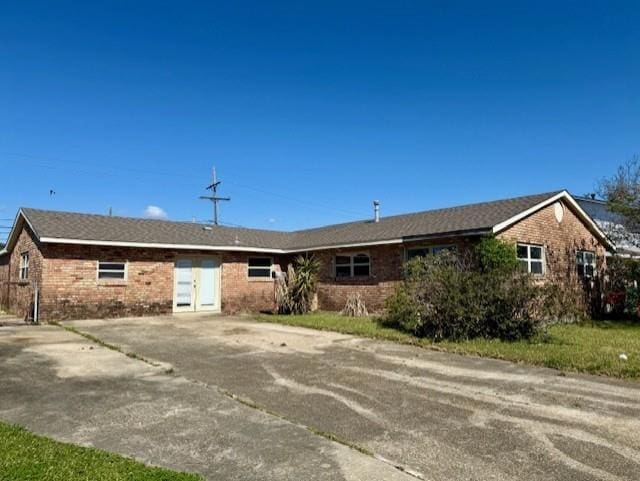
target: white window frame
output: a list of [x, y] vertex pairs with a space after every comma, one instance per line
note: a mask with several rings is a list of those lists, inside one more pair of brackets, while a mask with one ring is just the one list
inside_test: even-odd
[[19, 276], [19, 281], [24, 281], [28, 280], [29, 276], [29, 269], [30, 257], [29, 252], [23, 252], [20, 257]]
[[[596, 254], [594, 251], [584, 250], [576, 250], [576, 269], [577, 273], [580, 278], [589, 279], [595, 277], [596, 273]], [[593, 259], [591, 263], [584, 263], [584, 254], [591, 254]], [[586, 266], [591, 266], [593, 270], [592, 274], [588, 275], [586, 271]], [[581, 265], [583, 268], [583, 275], [580, 275], [578, 270]]]
[[[334, 278], [338, 279], [367, 278], [371, 277], [371, 255], [367, 252], [354, 252], [352, 253], [341, 253], [334, 255], [333, 261], [334, 273]], [[337, 266], [344, 267], [348, 266], [350, 270], [350, 276], [337, 276]], [[355, 266], [368, 266], [369, 273], [366, 275], [355, 275]], [[337, 264], [337, 257], [349, 257], [349, 263]], [[368, 260], [366, 263], [362, 262], [356, 262], [355, 258], [359, 256], [366, 256]]]
[[[273, 257], [267, 256], [247, 256], [247, 278], [251, 280], [269, 280], [273, 279], [274, 265], [274, 261]], [[269, 266], [251, 266], [251, 259], [269, 259]], [[249, 274], [252, 269], [260, 269], [265, 270], [268, 268], [269, 270], [269, 276], [253, 276]]]
[[[96, 266], [96, 279], [100, 282], [127, 282], [128, 278], [128, 261], [122, 261], [118, 260], [116, 261], [98, 260]], [[101, 278], [100, 276], [101, 272], [122, 272], [124, 273], [122, 278], [113, 277], [109, 277]], [[123, 264], [123, 269], [107, 269], [101, 268], [101, 264]]]
[[[527, 261], [527, 272], [535, 276], [544, 276], [546, 273], [546, 250], [544, 245], [519, 242], [517, 242], [516, 249], [516, 253], [518, 262]], [[541, 249], [541, 255], [540, 259], [535, 259], [531, 258], [531, 249], [532, 247]], [[527, 247], [527, 258], [522, 258], [518, 256], [517, 251], [519, 247]], [[537, 263], [541, 263], [541, 273], [533, 273], [531, 267], [532, 263]]]
[[[440, 245], [423, 245], [407, 247], [405, 249], [405, 261], [410, 260], [410, 252], [418, 250], [426, 250], [428, 255], [433, 255], [445, 249], [447, 249], [453, 252], [456, 252], [458, 248], [456, 244], [442, 244]], [[438, 252], [434, 251], [438, 250]]]

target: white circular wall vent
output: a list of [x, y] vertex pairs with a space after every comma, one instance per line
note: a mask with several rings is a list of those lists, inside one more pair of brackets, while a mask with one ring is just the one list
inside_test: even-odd
[[559, 223], [562, 222], [564, 215], [564, 207], [562, 203], [557, 201], [554, 205], [554, 214], [556, 219]]

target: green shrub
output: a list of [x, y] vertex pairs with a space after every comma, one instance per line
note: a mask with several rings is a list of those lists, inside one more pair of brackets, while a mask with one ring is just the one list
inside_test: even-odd
[[476, 247], [476, 252], [479, 266], [482, 271], [489, 271], [510, 272], [516, 270], [518, 263], [515, 244], [500, 240], [494, 237], [487, 237], [482, 239]]
[[556, 323], [571, 323], [583, 321], [588, 318], [589, 303], [585, 289], [580, 282], [570, 283], [559, 282], [561, 283], [549, 283], [539, 286], [539, 313], [543, 319], [551, 320]]
[[529, 338], [536, 334], [541, 324], [540, 304], [539, 297], [542, 289], [536, 285], [530, 275], [519, 270], [514, 245], [492, 238], [487, 238], [480, 242], [471, 255], [444, 252], [431, 256], [415, 258], [406, 264], [406, 278], [395, 294], [387, 302], [383, 324], [396, 327], [422, 337], [429, 337], [435, 340], [483, 337], [510, 340]]

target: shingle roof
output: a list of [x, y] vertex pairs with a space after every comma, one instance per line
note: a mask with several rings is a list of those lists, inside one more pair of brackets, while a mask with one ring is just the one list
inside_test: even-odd
[[23, 208], [23, 212], [39, 238], [53, 238], [136, 243], [217, 246], [230, 246], [281, 249], [288, 242], [289, 234], [284, 232], [254, 229], [223, 227], [219, 226], [209, 228], [203, 224], [147, 219], [53, 211]]
[[232, 247], [283, 250], [300, 250], [351, 244], [380, 242], [426, 236], [444, 236], [450, 234], [491, 230], [495, 226], [548, 199], [560, 192], [547, 193], [394, 216], [384, 217], [377, 223], [372, 220], [366, 220], [290, 232], [215, 226], [207, 229], [202, 224], [64, 212], [25, 208], [21, 210], [39, 238], [49, 238], [112, 242], [219, 247]]
[[340, 224], [294, 232], [288, 248], [304, 248], [381, 241], [403, 238], [434, 236], [475, 231], [488, 231], [496, 225], [534, 206], [560, 192], [551, 192], [542, 194], [466, 205], [381, 218], [379, 222], [368, 220]]

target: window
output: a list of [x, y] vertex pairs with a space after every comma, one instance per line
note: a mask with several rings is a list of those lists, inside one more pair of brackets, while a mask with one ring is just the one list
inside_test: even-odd
[[457, 246], [449, 245], [447, 246], [443, 246], [421, 247], [407, 249], [407, 260], [410, 260], [416, 257], [425, 257], [429, 255], [434, 255], [446, 251], [455, 252]]
[[26, 252], [21, 254], [20, 260], [19, 275], [19, 279], [22, 280], [26, 280], [28, 279], [29, 271], [29, 254], [30, 253]]
[[592, 278], [596, 270], [596, 257], [594, 252], [590, 251], [578, 251], [576, 255], [577, 273], [580, 278]]
[[272, 258], [268, 257], [248, 257], [248, 277], [253, 278], [272, 278]]
[[108, 262], [98, 261], [98, 279], [105, 279], [126, 280], [126, 262]]
[[368, 277], [370, 274], [370, 260], [369, 255], [361, 253], [351, 255], [349, 254], [339, 255], [335, 257], [335, 276], [343, 278], [346, 277]]
[[517, 244], [517, 256], [520, 266], [527, 272], [538, 275], [544, 274], [544, 264], [543, 253], [544, 247], [537, 245], [520, 244]]

